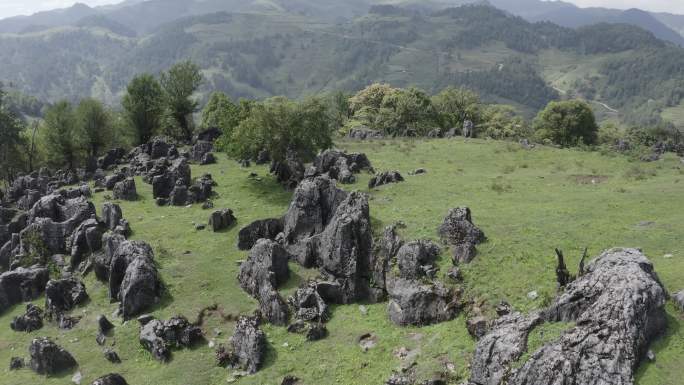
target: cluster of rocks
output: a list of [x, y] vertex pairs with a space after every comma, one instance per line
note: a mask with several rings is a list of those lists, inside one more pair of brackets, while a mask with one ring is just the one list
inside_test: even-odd
[[684, 143], [676, 143], [669, 141], [667, 142], [663, 141], [659, 141], [651, 147], [651, 154], [646, 155], [641, 158], [642, 161], [647, 162], [654, 162], [660, 160], [665, 153], [670, 152], [676, 153], [680, 157], [684, 156]]
[[374, 176], [369, 180], [368, 187], [370, 189], [376, 188], [387, 184], [404, 182], [403, 176], [397, 171], [387, 171], [378, 174]]
[[380, 139], [384, 139], [385, 135], [381, 131], [375, 130], [370, 129], [365, 127], [357, 127], [351, 129], [348, 134], [347, 137], [351, 139], [359, 140]]
[[192, 324], [185, 318], [181, 316], [177, 316], [165, 321], [156, 319], [151, 316], [144, 316], [137, 318], [141, 325], [140, 329], [139, 338], [140, 344], [151, 353], [154, 358], [163, 362], [168, 362], [171, 357], [171, 350], [191, 347], [203, 340], [203, 334], [200, 328]]
[[356, 178], [354, 174], [365, 170], [372, 173], [373, 169], [369, 160], [365, 154], [354, 153], [350, 154], [336, 150], [326, 150], [317, 156], [313, 164], [313, 168], [312, 172], [316, 175], [326, 175], [332, 179], [336, 180], [340, 183], [347, 184], [356, 183]]
[[[668, 296], [655, 272], [652, 264], [639, 249], [612, 249], [603, 253], [589, 264], [583, 274], [567, 285], [565, 289], [547, 309], [526, 316], [519, 313], [510, 313], [493, 322], [490, 331], [479, 340], [471, 365], [470, 385], [530, 385], [556, 383], [606, 384], [630, 384], [634, 382], [634, 371], [641, 359], [646, 355], [650, 343], [666, 329], [667, 319], [664, 307]], [[544, 322], [570, 322], [574, 324], [559, 337], [531, 353], [522, 365], [517, 362], [527, 350], [527, 337], [533, 329]]]
[[90, 189], [86, 186], [70, 189], [63, 189], [64, 186], [75, 185], [82, 181], [86, 181], [90, 175], [89, 175], [82, 170], [78, 171], [67, 171], [59, 170], [53, 174], [46, 167], [27, 175], [20, 175], [12, 182], [3, 198], [5, 205], [8, 206], [14, 205], [20, 210], [26, 211], [30, 210], [37, 201], [42, 197], [49, 194], [58, 193], [64, 195], [68, 195], [72, 198], [83, 195], [89, 198], [90, 194]]
[[73, 277], [63, 279], [51, 280], [47, 283], [45, 291], [46, 300], [45, 307], [46, 317], [51, 320], [55, 320], [59, 322], [60, 328], [65, 329], [70, 329], [81, 319], [68, 316], [67, 313], [76, 307], [85, 303], [89, 298], [84, 284], [79, 280]]

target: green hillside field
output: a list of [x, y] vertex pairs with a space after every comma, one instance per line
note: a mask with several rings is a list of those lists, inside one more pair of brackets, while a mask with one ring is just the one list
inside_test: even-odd
[[[404, 239], [437, 238], [436, 229], [450, 208], [467, 205], [473, 210], [473, 221], [487, 233], [488, 241], [480, 246], [475, 261], [464, 268], [464, 296], [483, 302], [486, 312], [504, 298], [521, 312], [543, 307], [556, 295], [554, 247], [564, 249], [571, 270], [575, 270], [585, 246], [592, 257], [614, 246], [639, 247], [650, 257], [662, 282], [670, 293], [684, 288], [684, 213], [681, 209], [684, 167], [678, 158], [669, 155], [661, 161], [644, 165], [621, 156], [546, 147], [525, 150], [513, 143], [481, 140], [405, 140], [336, 143], [339, 148], [368, 154], [376, 170], [399, 170], [407, 181], [370, 191], [366, 187], [370, 175], [361, 175], [357, 184], [344, 187], [368, 192], [374, 232], [380, 234], [383, 227], [402, 220]], [[84, 384], [111, 371], [121, 373], [131, 385], [216, 385], [229, 383], [278, 385], [286, 374], [297, 375], [306, 385], [329, 384], [359, 385], [382, 384], [397, 368], [415, 363], [420, 378], [427, 379], [436, 373], [448, 372], [454, 385], [468, 378], [468, 366], [475, 344], [465, 329], [465, 314], [450, 322], [422, 328], [399, 328], [387, 320], [386, 304], [334, 306], [327, 339], [312, 343], [279, 327], [264, 326], [270, 343], [265, 367], [255, 375], [235, 380], [230, 371], [214, 366], [214, 352], [209, 342], [226, 343], [232, 334], [235, 316], [252, 312], [258, 304], [238, 287], [238, 263], [247, 256], [236, 248], [237, 231], [251, 221], [285, 214], [292, 194], [278, 186], [264, 167], [241, 168], [236, 162], [220, 155], [218, 165], [192, 167], [194, 177], [209, 172], [218, 183], [215, 208], [233, 208], [240, 223], [226, 232], [196, 231], [193, 223], [206, 223], [209, 213], [196, 205], [185, 208], [155, 206], [150, 186], [137, 179], [139, 201], [119, 202], [134, 231], [133, 238], [151, 243], [168, 293], [152, 313], [162, 319], [181, 313], [193, 321], [201, 309], [216, 304], [218, 310], [209, 315], [202, 326], [208, 342], [194, 349], [174, 352], [170, 364], [157, 363], [138, 343], [138, 322], [114, 320], [116, 327], [108, 340], [124, 361], [118, 366], [107, 362], [95, 341], [97, 315], [111, 315], [118, 305], [109, 303], [106, 285], [96, 281], [92, 273], [85, 280], [91, 302], [72, 313], [84, 317], [74, 330], [63, 331], [50, 324], [35, 333], [21, 334], [9, 330], [10, 320], [23, 312], [23, 304], [0, 316], [0, 363], [7, 364], [12, 356], [27, 356], [29, 341], [38, 336], [50, 336], [72, 353], [80, 365]], [[668, 303], [669, 328], [653, 347], [657, 361], [641, 365], [637, 378], [638, 385], [674, 384], [681, 382], [681, 358], [684, 353], [684, 316]], [[71, 374], [52, 378], [40, 377], [27, 369], [11, 372], [4, 366], [0, 384], [27, 384], [46, 385], [71, 383]], [[566, 325], [543, 325], [530, 336], [530, 350], [561, 333]], [[292, 278], [280, 291], [286, 297], [315, 272], [291, 264]], [[377, 346], [364, 353], [357, 339], [367, 332], [377, 336]], [[451, 259], [443, 249], [440, 277], [444, 278]], [[394, 354], [402, 346], [412, 351], [404, 362]], [[94, 199], [99, 211], [107, 193], [99, 193]], [[426, 175], [408, 176], [415, 168], [426, 168]], [[532, 302], [526, 294], [535, 289], [540, 297]], [[248, 177], [255, 171], [261, 180]]]

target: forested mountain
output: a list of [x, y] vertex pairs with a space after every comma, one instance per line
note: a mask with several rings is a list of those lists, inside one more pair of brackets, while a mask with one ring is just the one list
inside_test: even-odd
[[[23, 92], [49, 102], [65, 97], [75, 99], [91, 95], [112, 104], [117, 103], [124, 87], [134, 74], [144, 72], [157, 73], [184, 59], [190, 58], [201, 66], [206, 79], [202, 94], [217, 88], [234, 97], [256, 98], [280, 94], [294, 97], [340, 89], [354, 92], [372, 82], [388, 82], [398, 86], [416, 86], [435, 92], [449, 85], [464, 85], [483, 93], [488, 100], [514, 105], [531, 114], [551, 100], [569, 95], [594, 100], [599, 116], [613, 117], [617, 114], [629, 123], [657, 123], [665, 110], [680, 108], [684, 78], [684, 50], [658, 39], [651, 33], [628, 24], [599, 24], [572, 29], [548, 22], [533, 23], [489, 6], [467, 6], [429, 11], [426, 6], [440, 7], [440, 3], [404, 2], [403, 7], [376, 5], [357, 18], [352, 15], [364, 7], [365, 0], [343, 3], [347, 13], [335, 11], [341, 2], [300, 0], [233, 2], [234, 8], [245, 12], [212, 12], [232, 1], [214, 0], [201, 1], [154, 0], [126, 6], [100, 8], [69, 26], [36, 28], [31, 32], [19, 34], [0, 34], [0, 54], [4, 59], [0, 72], [0, 80], [14, 84]], [[156, 26], [149, 24], [150, 34], [139, 26], [156, 8], [159, 20], [172, 19], [174, 15], [205, 12]], [[139, 7], [139, 22], [122, 16], [129, 7]], [[354, 18], [346, 22], [329, 21], [331, 15]]]

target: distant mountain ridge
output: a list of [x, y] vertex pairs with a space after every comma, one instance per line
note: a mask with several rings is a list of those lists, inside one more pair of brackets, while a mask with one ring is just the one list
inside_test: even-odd
[[128, 0], [118, 4], [92, 8], [80, 2], [69, 8], [42, 12], [29, 16], [14, 17], [0, 20], [0, 33], [24, 33], [53, 27], [78, 25], [83, 18], [97, 16], [98, 23], [113, 25], [143, 34], [152, 32], [159, 26], [184, 17], [219, 12], [285, 12], [315, 17], [330, 22], [343, 22], [365, 14], [373, 4], [397, 4], [413, 10], [432, 11], [472, 3], [489, 4], [530, 21], [549, 21], [562, 26], [573, 28], [600, 23], [624, 23], [634, 25], [651, 32], [660, 39], [684, 46], [684, 15], [675, 15], [660, 13], [652, 13], [638, 9], [622, 10], [603, 8], [581, 8], [564, 1], [519, 0], [300, 0]]

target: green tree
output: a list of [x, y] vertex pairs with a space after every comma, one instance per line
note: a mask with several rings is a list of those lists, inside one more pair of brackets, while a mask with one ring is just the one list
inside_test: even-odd
[[244, 120], [235, 128], [229, 148], [229, 152], [235, 157], [244, 158], [252, 158], [261, 150], [268, 150], [273, 160], [284, 161], [289, 151], [293, 151], [304, 160], [311, 160], [318, 151], [332, 146], [332, 134], [324, 102], [317, 98], [310, 98], [300, 102], [292, 101], [284, 97], [275, 97], [252, 105], [249, 117]]
[[160, 82], [164, 93], [164, 101], [166, 117], [165, 122], [166, 127], [170, 134], [176, 138], [188, 142], [192, 139], [194, 129], [192, 116], [198, 109], [198, 102], [191, 96], [196, 92], [203, 81], [203, 77], [198, 66], [190, 61], [187, 61], [176, 64], [167, 71], [161, 74]]
[[127, 92], [122, 101], [125, 117], [132, 128], [138, 144], [146, 143], [157, 133], [159, 129], [162, 110], [162, 90], [160, 84], [152, 75], [146, 74], [141, 74], [132, 79], [127, 88]]
[[581, 143], [589, 145], [596, 143], [597, 139], [598, 128], [594, 114], [590, 107], [586, 102], [578, 100], [570, 100], [566, 101], [558, 101], [550, 102], [544, 110], [540, 111], [535, 120], [533, 126], [538, 139], [543, 140], [549, 140], [553, 143], [563, 146], [574, 146]]
[[448, 87], [436, 95], [431, 98], [437, 115], [440, 127], [445, 130], [453, 128], [462, 128], [464, 121], [469, 120], [478, 126], [482, 121], [482, 104], [478, 94], [467, 89], [461, 88]]
[[202, 112], [202, 121], [201, 125], [204, 129], [215, 127], [221, 129], [224, 135], [230, 136], [233, 129], [240, 123], [240, 107], [231, 101], [231, 100], [224, 92], [214, 92]]
[[377, 113], [376, 126], [388, 134], [401, 135], [406, 135], [413, 131], [418, 136], [425, 135], [436, 126], [436, 115], [429, 96], [421, 90], [414, 88], [407, 89], [399, 89], [384, 96], [380, 108]]
[[482, 108], [482, 122], [480, 125], [480, 132], [482, 132], [482, 136], [500, 140], [507, 139], [513, 139], [530, 138], [533, 133], [529, 130], [529, 126], [522, 117], [518, 116], [514, 108], [507, 105], [493, 105]]
[[112, 139], [112, 129], [111, 116], [102, 103], [92, 98], [82, 99], [76, 110], [76, 114], [78, 125], [78, 136], [83, 147], [89, 157], [97, 157], [103, 149], [111, 143]]
[[21, 151], [20, 149], [24, 142], [21, 134], [23, 129], [23, 124], [15, 115], [6, 108], [4, 101], [5, 93], [0, 87], [0, 169], [2, 173], [0, 176], [5, 182], [9, 182], [14, 176], [17, 170], [21, 168]]
[[75, 168], [80, 157], [78, 141], [76, 114], [71, 104], [67, 101], [60, 101], [46, 111], [44, 121], [45, 147], [47, 152], [48, 158], [53, 165], [57, 167], [65, 166], [72, 170]]

